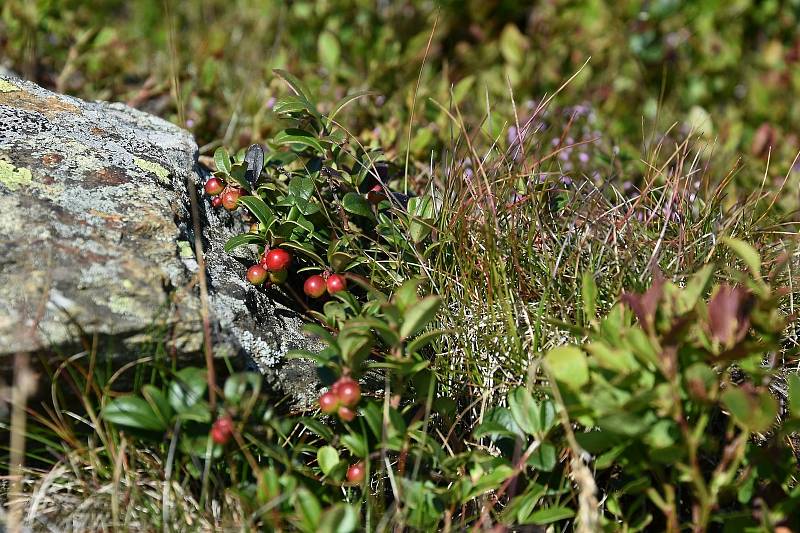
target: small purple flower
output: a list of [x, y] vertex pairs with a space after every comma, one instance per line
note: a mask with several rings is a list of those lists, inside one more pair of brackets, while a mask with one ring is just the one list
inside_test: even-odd
[[507, 140], [509, 144], [513, 144], [517, 139], [518, 135], [518, 131], [516, 127], [512, 126], [508, 128], [507, 136]]
[[589, 154], [588, 154], [585, 152], [580, 152], [578, 156], [579, 159], [581, 163], [588, 163], [589, 159], [590, 159]]
[[268, 109], [272, 109], [274, 106], [276, 102], [276, 98], [275, 97], [271, 97], [267, 100], [266, 105], [266, 106]]

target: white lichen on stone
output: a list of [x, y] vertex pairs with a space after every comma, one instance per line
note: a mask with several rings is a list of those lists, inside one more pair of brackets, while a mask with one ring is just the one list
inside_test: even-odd
[[26, 168], [18, 168], [9, 162], [4, 160], [0, 159], [0, 182], [13, 192], [19, 189], [30, 185], [32, 181], [32, 174], [30, 170]]
[[140, 158], [135, 158], [134, 161], [137, 166], [143, 170], [154, 173], [160, 180], [164, 181], [168, 178], [169, 174], [168, 170], [162, 166], [156, 163]]

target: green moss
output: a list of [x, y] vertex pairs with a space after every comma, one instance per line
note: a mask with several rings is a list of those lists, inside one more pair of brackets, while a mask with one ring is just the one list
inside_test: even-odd
[[169, 175], [169, 171], [162, 166], [156, 163], [139, 158], [135, 158], [134, 161], [137, 166], [143, 170], [154, 173], [162, 181], [166, 180]]
[[32, 181], [32, 174], [30, 170], [26, 168], [18, 168], [6, 161], [0, 159], [0, 182], [13, 192], [23, 187], [30, 185]]

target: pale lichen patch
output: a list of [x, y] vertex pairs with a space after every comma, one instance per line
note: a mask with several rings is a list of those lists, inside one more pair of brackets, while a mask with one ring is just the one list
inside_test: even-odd
[[160, 180], [165, 181], [169, 175], [169, 171], [162, 166], [156, 163], [140, 158], [135, 158], [134, 161], [137, 166], [143, 170], [153, 173], [157, 176]]
[[0, 79], [0, 93], [4, 93], [18, 91], [21, 89], [19, 87], [8, 80], [4, 79]]
[[179, 252], [179, 257], [186, 259], [190, 258], [194, 258], [194, 251], [191, 245], [188, 241], [183, 240], [179, 240], [177, 243]]
[[13, 192], [23, 187], [29, 186], [32, 181], [32, 174], [30, 170], [26, 168], [17, 168], [12, 164], [4, 160], [0, 159], [0, 182]]

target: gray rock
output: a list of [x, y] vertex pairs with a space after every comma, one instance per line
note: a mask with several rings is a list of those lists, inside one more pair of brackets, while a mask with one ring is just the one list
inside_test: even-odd
[[[28, 81], [0, 77], [0, 356], [19, 352], [70, 353], [97, 335], [112, 354], [151, 355], [152, 346], [165, 340], [168, 351], [184, 358], [199, 358], [203, 341], [192, 221], [187, 181], [194, 181], [199, 189], [207, 171], [197, 164], [197, 147], [191, 135], [172, 124], [120, 104], [90, 103], [47, 91]], [[301, 319], [293, 310], [244, 282], [245, 262], [222, 251], [225, 240], [240, 230], [238, 218], [214, 212], [204, 197], [199, 206], [207, 269], [216, 354], [257, 366], [276, 386], [302, 400], [313, 397], [315, 378], [310, 363], [284, 359], [287, 349], [316, 347], [315, 343], [300, 333]]]

